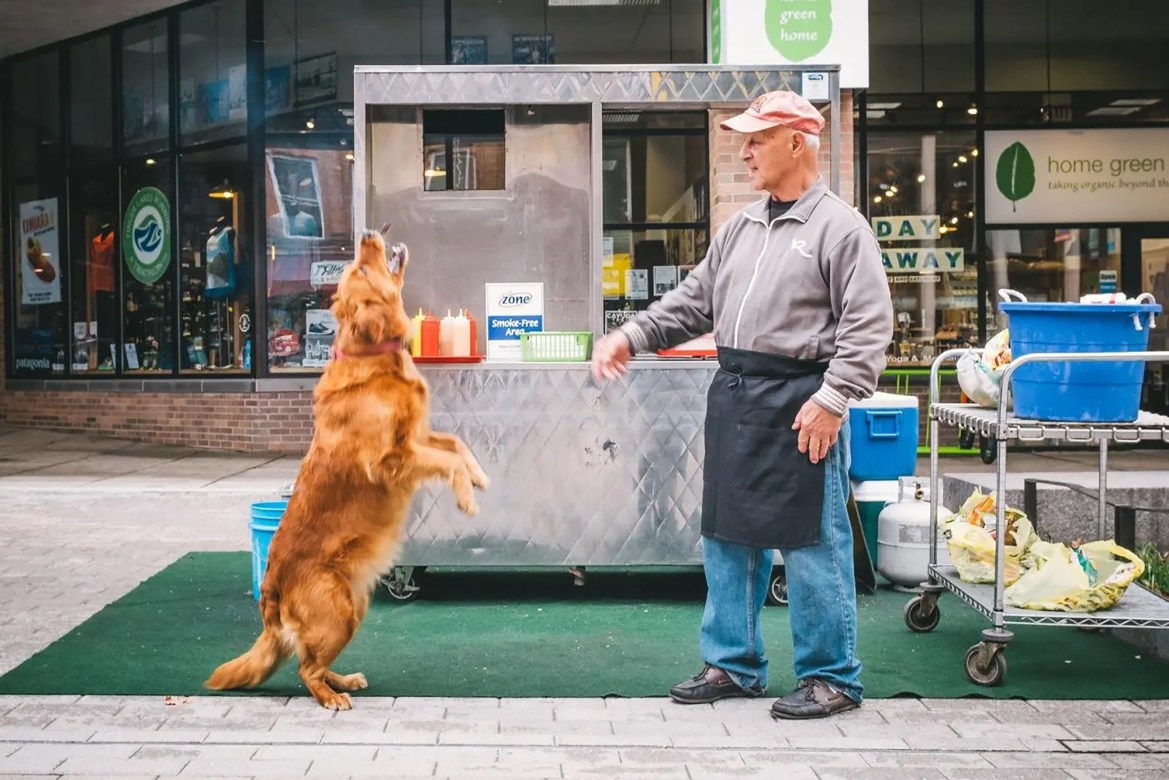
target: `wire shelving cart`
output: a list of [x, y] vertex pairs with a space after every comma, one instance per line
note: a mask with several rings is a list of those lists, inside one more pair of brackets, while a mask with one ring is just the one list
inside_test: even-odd
[[995, 579], [993, 585], [963, 582], [954, 565], [939, 565], [937, 557], [939, 495], [938, 446], [940, 425], [959, 426], [997, 441], [996, 480], [996, 529], [1005, 529], [1007, 446], [1010, 441], [1027, 442], [1054, 440], [1099, 447], [1097, 539], [1106, 539], [1108, 453], [1109, 443], [1169, 442], [1169, 417], [1142, 411], [1132, 423], [1100, 423], [1050, 422], [1022, 419], [1008, 412], [1012, 375], [1022, 366], [1036, 361], [1140, 361], [1169, 362], [1169, 352], [1073, 353], [1028, 354], [1014, 359], [1003, 372], [998, 410], [970, 404], [939, 403], [939, 372], [943, 364], [974, 350], [964, 348], [945, 351], [932, 363], [929, 388], [930, 508], [931, 513], [928, 575], [921, 592], [907, 603], [902, 614], [908, 627], [915, 632], [931, 632], [940, 623], [939, 597], [945, 591], [951, 592], [990, 621], [991, 627], [982, 631], [981, 640], [967, 651], [963, 664], [968, 678], [977, 685], [992, 686], [1002, 683], [1007, 668], [1004, 650], [1014, 635], [1006, 626], [1026, 624], [1088, 628], [1169, 628], [1169, 603], [1137, 582], [1131, 584], [1120, 601], [1111, 608], [1091, 613], [1035, 610], [1004, 607], [1006, 533], [996, 533]]

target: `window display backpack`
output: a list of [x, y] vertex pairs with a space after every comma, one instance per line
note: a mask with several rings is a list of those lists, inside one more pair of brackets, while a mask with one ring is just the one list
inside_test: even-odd
[[957, 375], [960, 387], [968, 398], [977, 405], [988, 408], [998, 408], [1002, 375], [1011, 360], [1009, 340], [1009, 330], [1004, 329], [989, 340], [982, 352], [972, 350], [962, 355], [957, 364]]
[[1113, 607], [1123, 596], [1129, 585], [1144, 573], [1144, 563], [1136, 554], [1110, 541], [1099, 541], [1072, 547], [1062, 544], [1037, 541], [1030, 548], [1026, 562], [1026, 569], [1022, 576], [1004, 591], [1004, 601], [1007, 606], [1037, 610], [1081, 612], [1092, 612]]
[[[997, 523], [995, 494], [984, 495], [977, 488], [955, 514], [949, 517], [941, 529], [951, 559], [962, 581], [970, 583], [994, 583], [995, 577]], [[1035, 540], [1033, 525], [1023, 512], [1007, 507], [1004, 510], [1006, 525], [1004, 580], [1008, 585], [1019, 579], [1024, 570], [1024, 559], [1030, 546]]]

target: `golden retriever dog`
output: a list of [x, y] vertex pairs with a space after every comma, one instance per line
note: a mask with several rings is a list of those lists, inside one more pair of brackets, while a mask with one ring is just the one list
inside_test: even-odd
[[365, 615], [374, 585], [393, 563], [413, 496], [423, 480], [443, 479], [452, 487], [459, 509], [471, 516], [478, 511], [473, 488], [486, 488], [489, 480], [465, 444], [458, 437], [429, 430], [429, 389], [407, 351], [411, 324], [400, 298], [407, 261], [407, 247], [395, 244], [388, 259], [382, 235], [369, 229], [363, 233], [356, 258], [342, 274], [332, 308], [338, 323], [333, 355], [314, 392], [315, 433], [286, 510], [271, 541], [259, 606], [264, 630], [247, 653], [218, 667], [204, 685], [211, 690], [250, 688], [263, 683], [293, 651], [299, 656], [299, 676], [316, 701], [325, 708], [347, 711], [353, 705], [347, 692], [368, 687], [362, 673], [339, 674], [329, 668], [353, 637]]

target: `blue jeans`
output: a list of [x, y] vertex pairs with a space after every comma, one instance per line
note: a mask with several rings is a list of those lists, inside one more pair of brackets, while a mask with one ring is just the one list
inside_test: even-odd
[[[847, 513], [849, 424], [846, 416], [837, 444], [830, 448], [825, 464], [825, 480], [820, 542], [817, 546], [781, 551], [787, 579], [794, 668], [797, 680], [818, 677], [858, 702], [862, 701], [861, 665], [856, 656], [856, 599], [852, 531]], [[768, 662], [764, 647], [760, 620], [773, 566], [773, 550], [742, 546], [707, 536], [702, 537], [704, 570], [708, 589], [700, 636], [700, 654], [705, 662], [726, 671], [741, 688], [759, 690], [766, 688]]]

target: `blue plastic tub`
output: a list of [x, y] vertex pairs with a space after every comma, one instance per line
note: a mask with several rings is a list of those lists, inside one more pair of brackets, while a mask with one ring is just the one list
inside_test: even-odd
[[851, 402], [849, 408], [850, 434], [850, 479], [857, 481], [873, 481], [896, 480], [900, 477], [913, 475], [916, 470], [918, 442], [918, 397], [878, 392], [868, 399]]
[[256, 502], [251, 505], [251, 517], [249, 528], [251, 533], [253, 596], [258, 601], [260, 597], [260, 587], [266, 570], [269, 546], [272, 538], [287, 507], [287, 500]]
[[[1031, 363], [1020, 368], [1012, 375], [1013, 412], [1017, 417], [1047, 421], [1082, 422], [1131, 422], [1138, 416], [1145, 362], [1141, 361], [1069, 362]], [[1151, 318], [1162, 311], [1161, 305], [1140, 303], [1107, 304], [1005, 302], [998, 304], [1009, 319], [1009, 335], [1012, 358], [1038, 353], [1133, 352], [1147, 349]]]

